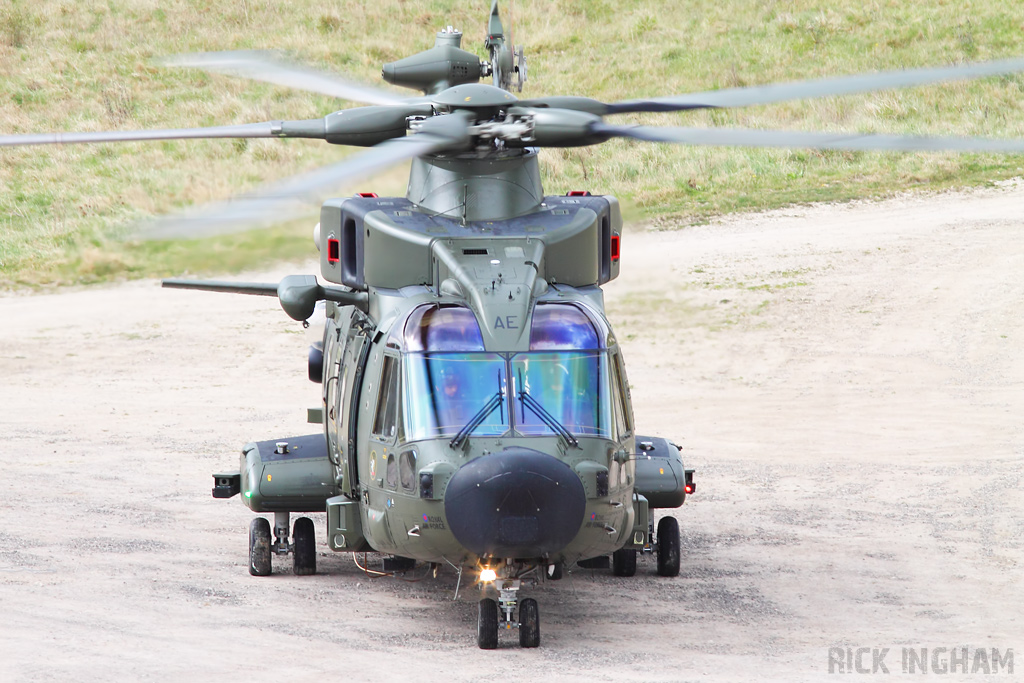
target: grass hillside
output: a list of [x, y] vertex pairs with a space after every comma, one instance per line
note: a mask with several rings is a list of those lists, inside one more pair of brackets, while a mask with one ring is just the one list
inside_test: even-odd
[[[489, 1], [414, 0], [3, 0], [0, 4], [0, 133], [206, 126], [270, 120], [314, 118], [349, 104], [326, 97], [192, 70], [155, 67], [154, 58], [183, 52], [267, 48], [285, 50], [303, 62], [378, 84], [381, 64], [432, 46], [435, 30], [452, 24], [465, 32], [464, 47], [482, 54]], [[503, 18], [527, 49], [530, 79], [522, 95], [574, 94], [612, 100], [915, 66], [940, 65], [1024, 55], [1024, 4], [992, 0], [859, 1], [791, 0], [787, 2], [611, 0], [527, 2], [503, 3]], [[313, 254], [310, 236], [316, 210], [272, 231], [197, 242], [122, 244], [109, 236], [126, 221], [237, 193], [266, 181], [337, 160], [354, 150], [303, 140], [133, 142], [128, 144], [0, 149], [0, 285], [83, 282], [147, 275], [230, 270], [276, 258], [297, 258]], [[546, 151], [542, 160], [549, 194], [583, 188], [619, 196], [632, 215], [675, 229], [720, 213], [815, 201], [884, 196], [910, 188], [934, 189], [979, 185], [1021, 173], [1021, 156], [853, 153], [677, 147], [617, 140], [597, 147]], [[1023, 76], [715, 112], [617, 117], [616, 122], [1005, 137], [1024, 137]], [[338, 193], [362, 190], [404, 194], [405, 172], [400, 167]]]

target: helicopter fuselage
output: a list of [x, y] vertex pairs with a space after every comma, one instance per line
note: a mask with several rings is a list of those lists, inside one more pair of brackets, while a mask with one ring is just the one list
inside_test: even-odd
[[[438, 159], [416, 165], [410, 187], [418, 190], [421, 203], [399, 198], [358, 197], [326, 204], [321, 215], [322, 271], [339, 270], [341, 284], [373, 289], [365, 315], [352, 307], [328, 306], [325, 339], [325, 422], [329, 449], [346, 472], [341, 497], [359, 500], [359, 522], [365, 542], [375, 550], [433, 562], [484, 563], [509, 557], [565, 562], [609, 553], [622, 546], [633, 530], [632, 486], [635, 468], [624, 454], [633, 452], [632, 415], [617, 345], [604, 318], [600, 284], [611, 279], [619, 266], [610, 249], [622, 226], [615, 200], [602, 197], [542, 197], [534, 152], [515, 151], [496, 159], [467, 161]], [[350, 343], [360, 348], [348, 363], [365, 362], [358, 394], [341, 381], [345, 363], [333, 363]], [[332, 403], [348, 394], [348, 420], [331, 419], [344, 409]], [[329, 251], [332, 234], [340, 241], [336, 262]], [[552, 403], [545, 408], [534, 394]], [[492, 220], [513, 213], [516, 219]]]
[[[330, 547], [343, 551], [363, 539], [374, 550], [427, 561], [475, 565], [509, 557], [566, 563], [612, 552], [622, 546], [633, 532], [634, 435], [619, 351], [615, 342], [549, 350], [521, 350], [513, 346], [486, 349], [465, 300], [410, 288], [396, 295], [386, 319], [377, 327], [348, 307], [333, 307], [326, 327], [324, 408], [329, 451], [342, 472], [341, 495], [326, 502], [359, 513], [358, 528], [327, 535]], [[569, 312], [585, 325], [599, 317], [593, 293], [553, 287], [533, 305], [542, 312], [535, 316], [497, 315], [487, 321], [506, 328], [538, 329], [535, 320]], [[355, 383], [360, 359], [364, 362], [361, 385], [348, 387], [347, 370]]]
[[[323, 279], [367, 296], [363, 305], [326, 302], [323, 343], [311, 353], [310, 376], [323, 384], [322, 407], [313, 414], [323, 425], [324, 441], [316, 454], [291, 448], [292, 460], [305, 463], [288, 471], [289, 451], [268, 454], [268, 442], [247, 446], [241, 460], [243, 500], [255, 511], [328, 511], [327, 545], [337, 551], [371, 550], [427, 562], [479, 567], [514, 561], [553, 566], [603, 556], [625, 547], [650, 547], [648, 506], [676, 507], [683, 502], [685, 475], [677, 453], [656, 462], [658, 474], [637, 482], [638, 447], [623, 356], [605, 313], [601, 286], [618, 275], [622, 220], [615, 198], [584, 193], [545, 197], [541, 191], [535, 150], [509, 150], [484, 158], [426, 157], [415, 162], [408, 198], [362, 195], [325, 202], [316, 233]], [[265, 494], [284, 478], [303, 499]], [[276, 474], [267, 470], [269, 459], [278, 462]]]

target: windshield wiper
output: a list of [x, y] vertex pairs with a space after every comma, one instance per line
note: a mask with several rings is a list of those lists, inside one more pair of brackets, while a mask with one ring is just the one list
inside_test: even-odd
[[[450, 447], [454, 448], [458, 448], [469, 435], [478, 427], [497, 409], [503, 405], [504, 401], [504, 392], [501, 386], [500, 375], [499, 376], [499, 387], [497, 391], [489, 400], [450, 441]], [[502, 422], [504, 422], [503, 413], [502, 414]]]
[[546, 425], [565, 439], [568, 443], [574, 447], [578, 447], [579, 445], [577, 440], [567, 428], [563, 425], [553, 416], [535, 399], [523, 388], [518, 392], [518, 397], [521, 402], [539, 417]]

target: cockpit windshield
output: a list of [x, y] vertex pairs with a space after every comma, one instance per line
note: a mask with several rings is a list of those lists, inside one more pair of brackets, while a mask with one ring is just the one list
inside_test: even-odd
[[595, 350], [580, 352], [559, 351], [520, 353], [511, 358], [512, 377], [515, 384], [516, 414], [516, 430], [525, 435], [549, 434], [559, 431], [559, 426], [576, 436], [610, 436], [611, 418], [611, 402], [607, 392], [609, 384], [605, 352]]
[[581, 307], [566, 303], [537, 305], [531, 328], [530, 351], [518, 353], [492, 353], [484, 351], [481, 332], [475, 316], [469, 308], [425, 306], [413, 311], [402, 328], [404, 417], [406, 439], [413, 440], [448, 437], [516, 435], [529, 436], [563, 435], [571, 442], [580, 435], [612, 438], [615, 430], [612, 403], [610, 360], [603, 342], [608, 333]]
[[[406, 388], [406, 433], [411, 440], [454, 436], [497, 395], [504, 397], [507, 387], [507, 361], [501, 355], [481, 352], [459, 353], [410, 353], [405, 356]], [[509, 430], [509, 417], [503, 403], [499, 409], [491, 411], [472, 432], [477, 435], [501, 435]]]

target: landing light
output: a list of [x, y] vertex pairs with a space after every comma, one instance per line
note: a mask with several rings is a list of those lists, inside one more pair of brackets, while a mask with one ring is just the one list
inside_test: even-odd
[[491, 569], [483, 569], [480, 574], [480, 582], [492, 582], [496, 580], [496, 574], [495, 570]]

